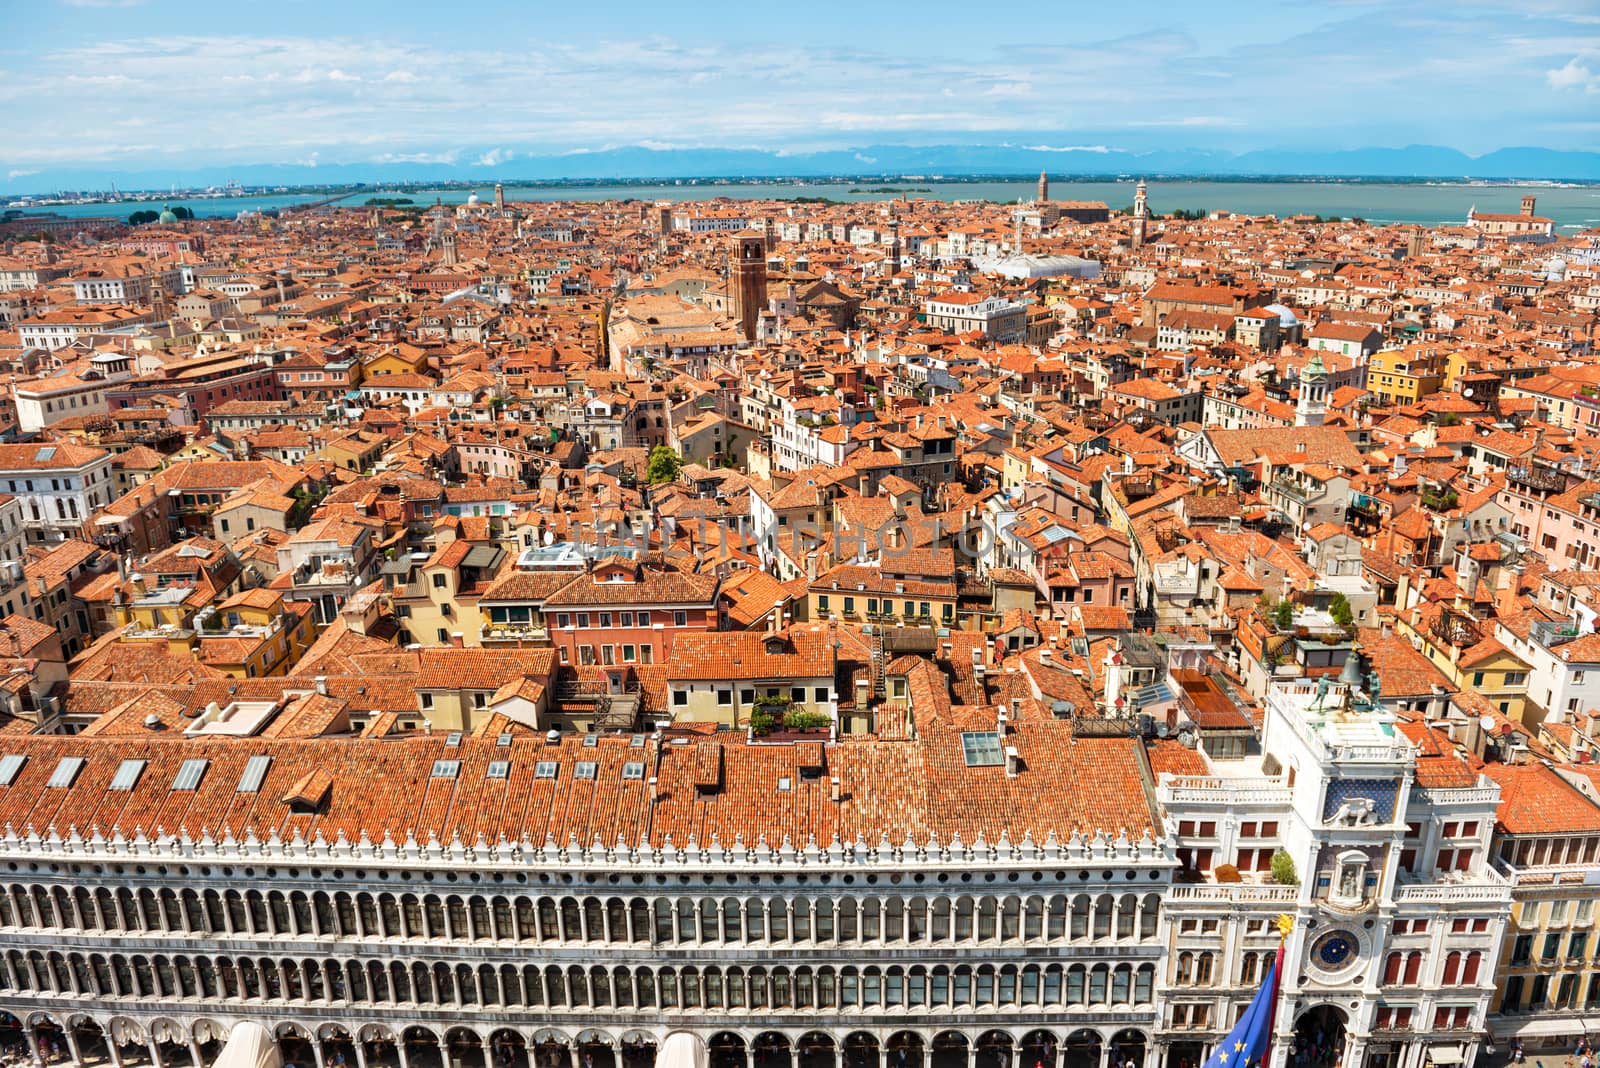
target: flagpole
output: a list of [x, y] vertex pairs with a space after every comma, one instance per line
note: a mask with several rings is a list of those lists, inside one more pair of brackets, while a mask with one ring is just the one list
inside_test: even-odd
[[1266, 1044], [1263, 1051], [1259, 1068], [1272, 1068], [1271, 1060], [1273, 1049], [1278, 1004], [1283, 990], [1282, 978], [1287, 938], [1294, 928], [1294, 918], [1288, 914], [1281, 914], [1276, 920], [1280, 941], [1276, 955], [1272, 978], [1274, 986], [1269, 1003], [1266, 1027]]

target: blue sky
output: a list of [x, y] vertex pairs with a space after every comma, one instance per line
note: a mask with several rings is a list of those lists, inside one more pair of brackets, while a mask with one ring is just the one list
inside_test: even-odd
[[1313, 149], [1428, 143], [1479, 153], [1512, 144], [1583, 150], [1600, 147], [1600, 0], [1530, 0], [1509, 4], [1399, 2], [1030, 3], [759, 3], [439, 3], [284, 0], [219, 4], [203, 0], [0, 0], [0, 101], [7, 136], [0, 140], [0, 184], [61, 167], [146, 168], [237, 163], [436, 162], [506, 171], [516, 158], [629, 145], [807, 150], [889, 143], [1006, 144], [1126, 148]]

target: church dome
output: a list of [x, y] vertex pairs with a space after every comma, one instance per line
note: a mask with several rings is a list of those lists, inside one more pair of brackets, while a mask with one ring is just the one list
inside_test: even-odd
[[475, 192], [470, 194], [466, 202], [467, 206], [475, 206], [479, 205], [480, 201], [479, 195]]
[[172, 224], [177, 222], [179, 219], [168, 204], [158, 216], [158, 222], [162, 224]]
[[1278, 316], [1280, 329], [1289, 329], [1299, 325], [1299, 321], [1294, 312], [1283, 304], [1268, 304], [1265, 310], [1272, 312]]

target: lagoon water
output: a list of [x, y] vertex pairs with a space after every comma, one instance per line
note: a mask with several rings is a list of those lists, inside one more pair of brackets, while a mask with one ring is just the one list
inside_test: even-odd
[[[1515, 213], [1524, 192], [1538, 196], [1537, 213], [1552, 218], [1564, 233], [1600, 226], [1600, 186], [1509, 185], [1286, 181], [1195, 181], [1158, 181], [1149, 185], [1150, 207], [1159, 214], [1174, 210], [1222, 210], [1283, 216], [1302, 213], [1361, 218], [1374, 223], [1450, 224], [1463, 222], [1472, 206], [1483, 212]], [[749, 183], [698, 180], [645, 184], [506, 187], [507, 201], [696, 200], [722, 196], [737, 199], [787, 199], [816, 196], [846, 202], [882, 200], [896, 194], [849, 192], [853, 189], [900, 188], [926, 190], [905, 195], [928, 199], [1013, 201], [1032, 198], [1036, 186], [1032, 180], [921, 182], [911, 179], [864, 179], [856, 182], [798, 181]], [[324, 198], [317, 194], [284, 194], [212, 199], [172, 199], [170, 204], [189, 206], [198, 217], [230, 217], [244, 211], [280, 209]], [[1115, 209], [1132, 204], [1133, 181], [1051, 181], [1051, 195], [1055, 199], [1100, 200]], [[476, 189], [365, 191], [340, 202], [340, 206], [360, 207], [369, 196], [404, 196], [420, 204], [460, 204], [474, 191], [486, 202], [492, 197], [492, 184]], [[159, 210], [166, 200], [141, 203], [63, 205], [37, 209], [70, 216], [126, 215], [140, 209]]]

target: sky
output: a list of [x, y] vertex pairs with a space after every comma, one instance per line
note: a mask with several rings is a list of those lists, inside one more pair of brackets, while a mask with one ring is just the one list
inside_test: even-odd
[[1502, 4], [1359, 0], [1098, 3], [766, 2], [420, 3], [409, 0], [278, 0], [218, 4], [210, 0], [0, 0], [0, 188], [66, 166], [135, 171], [182, 165], [446, 162], [471, 175], [512, 169], [515, 159], [625, 146], [750, 148], [797, 152], [881, 144], [1005, 144], [1092, 148], [1335, 149], [1432, 144], [1478, 154], [1510, 145], [1586, 151], [1600, 148], [1600, 0], [1526, 0]]

